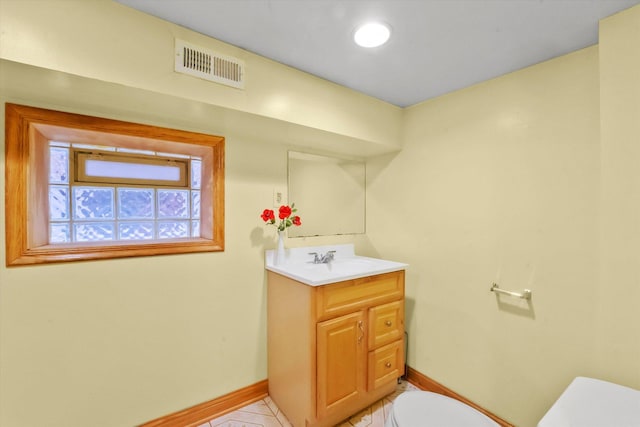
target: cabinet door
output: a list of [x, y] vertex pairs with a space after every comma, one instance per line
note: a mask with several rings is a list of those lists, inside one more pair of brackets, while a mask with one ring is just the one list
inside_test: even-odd
[[321, 418], [360, 399], [366, 388], [366, 343], [364, 319], [364, 312], [357, 312], [317, 324], [317, 385], [318, 397], [317, 416]]

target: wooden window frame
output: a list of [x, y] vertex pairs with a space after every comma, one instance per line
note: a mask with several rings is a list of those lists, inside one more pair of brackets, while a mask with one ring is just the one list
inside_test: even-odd
[[[224, 251], [224, 137], [88, 116], [7, 103], [5, 107], [5, 214], [6, 266], [15, 266], [59, 262], [218, 251]], [[201, 213], [201, 238], [168, 239], [160, 241], [131, 243], [131, 241], [58, 244], [49, 245], [48, 166], [48, 147], [51, 140], [78, 143], [113, 146], [196, 156], [202, 158]]]

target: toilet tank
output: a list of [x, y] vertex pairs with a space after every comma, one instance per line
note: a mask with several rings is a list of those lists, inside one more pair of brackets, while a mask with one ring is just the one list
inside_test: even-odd
[[640, 391], [627, 387], [596, 379], [584, 377], [576, 377], [539, 422], [537, 427], [601, 427], [605, 426], [618, 427], [640, 427]]

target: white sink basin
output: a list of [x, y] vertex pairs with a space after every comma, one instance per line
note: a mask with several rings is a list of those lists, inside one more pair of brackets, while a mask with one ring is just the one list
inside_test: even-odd
[[[406, 269], [407, 264], [374, 258], [356, 256], [353, 252], [353, 245], [337, 245], [331, 246], [298, 248], [288, 249], [286, 262], [276, 265], [273, 261], [273, 251], [267, 251], [266, 264], [266, 269], [283, 275], [312, 286], [317, 286], [335, 282]], [[330, 249], [336, 251], [334, 260], [328, 263], [315, 264], [309, 253], [314, 252], [321, 254], [327, 253]]]

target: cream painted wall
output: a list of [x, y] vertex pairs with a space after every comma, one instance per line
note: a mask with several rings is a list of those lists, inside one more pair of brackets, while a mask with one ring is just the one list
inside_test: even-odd
[[601, 278], [598, 290], [596, 365], [594, 369], [601, 377], [640, 388], [640, 286], [640, 5], [623, 13], [617, 14], [602, 21], [600, 25], [600, 65], [602, 194], [601, 199], [602, 218], [600, 255], [601, 259]]
[[[281, 124], [265, 123], [261, 139], [242, 130], [263, 123], [251, 115], [239, 115], [207, 104], [8, 61], [0, 60], [0, 103], [1, 107], [0, 184], [4, 190], [4, 102], [13, 102], [226, 136], [226, 247], [223, 253], [192, 254], [16, 268], [0, 267], [0, 425], [15, 427], [45, 425], [54, 427], [135, 425], [202, 402], [266, 379], [265, 277], [263, 267], [263, 250], [275, 248], [275, 229], [265, 227], [258, 215], [272, 204], [273, 187], [286, 188], [287, 150], [294, 141], [282, 131]], [[290, 239], [288, 246], [353, 242], [355, 237], [343, 236], [339, 238]], [[294, 133], [319, 139], [324, 134], [297, 127]], [[0, 259], [5, 259], [4, 227], [0, 247]], [[0, 221], [4, 224], [4, 196], [0, 202]]]
[[[368, 161], [368, 236], [371, 249], [384, 256], [408, 262], [407, 319], [409, 334], [408, 364], [520, 427], [534, 427], [575, 375], [593, 376], [640, 388], [640, 335], [638, 267], [640, 195], [638, 168], [639, 55], [638, 24], [640, 6], [605, 21], [603, 45], [591, 47], [406, 109], [403, 151]], [[508, 290], [533, 289], [531, 305], [508, 297], [497, 297], [488, 291], [493, 281]], [[406, 226], [393, 226], [400, 217]]]
[[[54, 426], [133, 425], [197, 404], [267, 378], [263, 251], [275, 247], [275, 231], [264, 226], [257, 215], [272, 204], [273, 188], [286, 188], [286, 150], [311, 146], [358, 156], [398, 150], [401, 109], [107, 0], [58, 0], [36, 1], [0, 0], [0, 102], [11, 102], [222, 135], [226, 137], [226, 249], [224, 253], [142, 258], [8, 269], [0, 265], [0, 424], [15, 427], [41, 424]], [[245, 60], [247, 72], [245, 91], [173, 73], [174, 37]], [[352, 242], [359, 237], [289, 239], [289, 246]], [[4, 223], [4, 200], [0, 202], [0, 218]], [[5, 258], [3, 232], [0, 256]]]
[[[363, 149], [374, 151], [392, 151], [398, 149], [402, 109], [256, 55], [135, 10], [110, 0], [1, 0], [0, 5], [0, 58], [105, 81], [176, 96], [330, 132], [369, 142]], [[246, 62], [246, 90], [238, 90], [174, 72], [174, 41], [175, 37], [222, 54], [240, 58]]]
[[[638, 296], [636, 251], [640, 237], [638, 230], [633, 138], [637, 139], [637, 58], [626, 58], [640, 47], [632, 27], [637, 24], [640, 6], [603, 22], [603, 45], [589, 48], [407, 109], [405, 112], [105, 0], [44, 2], [0, 0], [0, 104], [9, 101], [227, 136], [226, 225], [227, 245], [224, 253], [141, 258], [6, 269], [0, 264], [0, 426], [33, 426], [133, 425], [199, 403], [267, 378], [263, 251], [275, 246], [275, 231], [264, 227], [257, 215], [272, 203], [272, 188], [286, 186], [286, 150], [306, 143], [325, 144], [328, 151], [346, 141], [355, 152], [391, 152], [399, 148], [398, 135], [405, 131], [404, 150], [368, 161], [367, 236], [289, 239], [289, 246], [355, 242], [359, 252], [411, 263], [407, 278], [407, 323], [410, 331], [409, 364], [521, 427], [532, 427], [575, 375], [596, 375], [638, 387], [638, 314], [628, 314]], [[175, 35], [246, 58], [253, 73], [260, 71], [245, 92], [175, 76], [165, 54]], [[510, 299], [497, 300], [488, 290], [493, 280], [508, 289], [532, 288], [533, 307], [515, 306]], [[4, 190], [4, 156], [0, 162], [0, 185]], [[4, 234], [0, 231], [0, 258], [4, 258]], [[0, 221], [4, 222], [4, 200], [0, 200]], [[611, 283], [627, 300], [611, 293]]]

